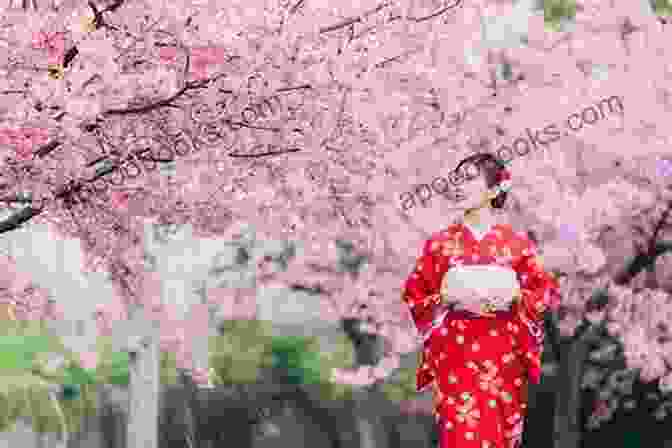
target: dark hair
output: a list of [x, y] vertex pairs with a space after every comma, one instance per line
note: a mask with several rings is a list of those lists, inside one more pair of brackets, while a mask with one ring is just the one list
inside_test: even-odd
[[[498, 184], [498, 175], [500, 171], [506, 169], [505, 163], [500, 159], [490, 153], [479, 153], [470, 156], [459, 162], [454, 172], [462, 175], [466, 181], [472, 179], [476, 176], [483, 175], [487, 188], [492, 188]], [[502, 208], [506, 200], [507, 196], [507, 192], [500, 192], [495, 198], [490, 201], [493, 208]], [[476, 166], [477, 172], [474, 176], [468, 177], [466, 172], [460, 173], [460, 168], [466, 164]]]

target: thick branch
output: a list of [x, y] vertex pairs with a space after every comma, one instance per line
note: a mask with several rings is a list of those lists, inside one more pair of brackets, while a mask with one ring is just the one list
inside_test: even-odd
[[668, 201], [667, 207], [662, 214], [654, 229], [654, 231], [649, 241], [648, 248], [648, 252], [652, 255], [655, 250], [656, 242], [661, 230], [665, 224], [669, 215], [672, 210], [672, 201]]
[[[74, 180], [69, 183], [58, 188], [54, 195], [54, 199], [60, 199], [68, 197], [70, 195], [79, 193], [83, 188], [85, 184], [91, 184], [104, 176], [113, 172], [120, 168], [124, 161], [117, 162], [112, 165], [99, 168], [91, 178]], [[41, 213], [45, 209], [41, 208], [34, 208], [29, 206], [22, 209], [5, 220], [0, 222], [0, 234], [17, 229], [24, 223]], [[0, 201], [11, 202], [33, 202], [20, 197], [10, 197], [6, 198], [1, 198]], [[149, 160], [157, 162], [171, 162], [172, 160], [137, 155], [142, 160]]]
[[346, 19], [343, 21], [336, 24], [325, 27], [320, 28], [319, 33], [322, 34], [344, 28], [354, 24], [362, 21], [362, 18], [375, 13], [379, 11], [385, 7], [389, 5], [389, 3], [382, 3], [372, 10], [364, 13], [358, 17], [354, 17]]
[[242, 154], [230, 153], [228, 157], [247, 158], [255, 158], [268, 156], [273, 155], [277, 155], [294, 152], [297, 152], [301, 150], [300, 148], [293, 148], [282, 151], [278, 152], [270, 151], [262, 153], [256, 154]]
[[[303, 85], [292, 87], [279, 88], [278, 87], [277, 92], [284, 92], [297, 90], [302, 89], [311, 89], [313, 85], [309, 84], [303, 84]], [[230, 91], [226, 91], [224, 92], [233, 93]]]
[[667, 203], [667, 207], [656, 224], [651, 237], [648, 241], [648, 247], [646, 253], [639, 253], [626, 267], [622, 272], [615, 276], [615, 283], [618, 285], [624, 285], [628, 283], [644, 268], [650, 266], [655, 260], [657, 253], [657, 239], [670, 214], [672, 211], [672, 201]]
[[101, 11], [101, 14], [105, 12], [113, 12], [117, 9], [123, 4], [124, 0], [116, 0], [113, 4], [109, 6], [105, 9]]
[[43, 158], [57, 148], [62, 144], [60, 141], [55, 140], [48, 143], [37, 149], [34, 153], [37, 157]]
[[271, 128], [251, 125], [243, 122], [236, 122], [229, 120], [222, 120], [226, 123], [230, 125], [243, 127], [251, 129], [255, 129], [272, 131], [277, 133], [281, 131], [281, 129], [279, 128]]
[[65, 54], [64, 56], [63, 67], [67, 69], [68, 66], [79, 52], [76, 46], [69, 48], [68, 50]]
[[[362, 22], [363, 18], [371, 14], [373, 14], [388, 6], [388, 3], [383, 3], [375, 8], [374, 10], [366, 12], [358, 17], [352, 17], [344, 20], [336, 24], [320, 28], [319, 32], [322, 34], [337, 30]], [[442, 8], [438, 11], [426, 16], [420, 17], [408, 17], [408, 19], [419, 23], [437, 17], [458, 6], [462, 3], [462, 0], [455, 0], [454, 4]], [[399, 18], [398, 16], [389, 19], [388, 23]]]
[[414, 21], [417, 23], [424, 21], [429, 20], [438, 16], [458, 6], [462, 3], [462, 0], [456, 0], [456, 3], [455, 3], [427, 16], [417, 18], [413, 18], [409, 17], [409, 19]]
[[3, 233], [14, 230], [21, 227], [22, 224], [30, 220], [35, 216], [41, 213], [43, 211], [40, 209], [34, 209], [29, 206], [25, 208], [14, 214], [7, 219], [0, 222], [0, 233]]
[[187, 91], [205, 87], [210, 82], [226, 76], [226, 73], [222, 73], [213, 78], [199, 81], [187, 82], [183, 88], [170, 97], [148, 105], [134, 108], [116, 109], [107, 110], [103, 112], [103, 115], [119, 115], [138, 114], [148, 112], [163, 107], [171, 106], [173, 101], [177, 99]]
[[290, 8], [289, 12], [290, 14], [294, 14], [304, 3], [305, 0], [299, 0], [295, 5]]
[[2, 197], [0, 198], [0, 202], [21, 203], [32, 203], [32, 199], [29, 198], [24, 196], [9, 196], [7, 197]]

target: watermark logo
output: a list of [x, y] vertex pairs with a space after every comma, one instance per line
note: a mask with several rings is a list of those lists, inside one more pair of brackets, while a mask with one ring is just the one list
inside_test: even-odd
[[[555, 124], [550, 124], [541, 131], [532, 132], [529, 127], [525, 129], [526, 135], [516, 138], [511, 145], [502, 145], [494, 151], [494, 155], [507, 165], [511, 163], [515, 158], [527, 155], [533, 150], [548, 149], [551, 144], [570, 134], [568, 130], [563, 131]], [[467, 173], [458, 173], [454, 171], [449, 174], [448, 178], [440, 177], [435, 178], [430, 184], [420, 184], [415, 186], [414, 191], [406, 192], [400, 195], [402, 211], [407, 211], [416, 206], [415, 196], [419, 199], [420, 204], [425, 208], [435, 192], [439, 195], [457, 202], [464, 199], [450, 184], [454, 187], [471, 178]], [[611, 96], [583, 109], [580, 113], [572, 113], [565, 121], [566, 127], [573, 132], [583, 129], [584, 123], [593, 124], [615, 112], [622, 116], [624, 110], [622, 100], [619, 96]]]
[[[204, 148], [227, 146], [229, 157], [248, 158], [273, 156], [300, 151], [299, 145], [291, 144], [287, 147], [269, 144], [257, 144], [246, 150], [237, 147], [239, 130], [247, 127], [255, 132], [282, 132], [277, 128], [264, 126], [259, 123], [292, 108], [281, 99], [283, 95], [310, 88], [310, 84], [296, 87], [280, 88], [270, 97], [256, 98], [231, 108], [222, 106], [230, 106], [240, 97], [230, 90], [218, 89], [222, 96], [216, 99], [217, 109], [213, 110], [205, 102], [189, 105], [188, 117], [192, 122], [172, 131], [166, 123], [157, 123], [160, 130], [156, 135], [138, 137], [124, 145], [112, 142], [98, 123], [82, 125], [85, 131], [94, 135], [101, 151], [83, 168], [96, 170], [91, 176], [72, 180], [50, 191], [36, 202], [32, 200], [33, 208], [42, 209], [47, 203], [59, 198], [74, 204], [88, 200], [91, 194], [105, 194], [111, 186], [120, 187], [144, 174], [156, 171], [161, 164], [173, 162], [179, 157], [183, 157], [200, 152]], [[7, 167], [13, 171], [30, 170], [31, 175], [39, 175], [41, 170], [27, 161], [42, 156], [38, 152], [33, 153], [34, 145], [45, 142], [47, 135], [39, 129], [25, 129], [18, 131], [11, 129], [0, 130], [0, 143], [14, 147], [17, 160], [8, 159]], [[290, 140], [301, 140], [304, 133], [303, 129], [291, 129]]]

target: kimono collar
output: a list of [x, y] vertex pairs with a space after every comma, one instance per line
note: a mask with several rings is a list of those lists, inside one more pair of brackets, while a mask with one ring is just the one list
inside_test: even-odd
[[499, 224], [496, 223], [488, 226], [482, 225], [484, 226], [476, 226], [468, 223], [464, 221], [461, 221], [460, 224], [468, 229], [474, 237], [476, 239], [480, 242], [488, 234]]

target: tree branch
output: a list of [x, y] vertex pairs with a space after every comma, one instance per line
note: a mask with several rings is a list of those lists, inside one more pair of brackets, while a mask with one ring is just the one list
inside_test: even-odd
[[[98, 169], [92, 178], [73, 180], [68, 184], [60, 186], [56, 191], [53, 199], [59, 199], [66, 198], [70, 195], [80, 193], [86, 184], [91, 184], [102, 177], [115, 171], [128, 159], [117, 162], [110, 166], [106, 166]], [[43, 212], [44, 208], [34, 208], [31, 206], [27, 206], [0, 223], [0, 234], [14, 230], [21, 227], [24, 223]], [[142, 156], [136, 151], [134, 154], [141, 160], [149, 160], [157, 162], [171, 162], [171, 160]], [[9, 202], [31, 202], [33, 201], [18, 197], [9, 197], [7, 198], [1, 198], [0, 201]], [[101, 156], [96, 163], [107, 158], [109, 156]]]
[[[284, 92], [297, 90], [302, 89], [311, 89], [313, 85], [309, 84], [303, 84], [303, 85], [292, 87], [279, 88], [275, 91], [280, 92]], [[229, 93], [234, 93], [231, 91], [224, 91], [222, 92]]]
[[121, 109], [113, 109], [102, 112], [102, 115], [119, 115], [138, 114], [148, 112], [159, 108], [168, 106], [175, 100], [188, 91], [205, 87], [209, 83], [227, 75], [226, 73], [222, 73], [209, 79], [199, 81], [187, 82], [180, 90], [170, 97], [145, 106]]
[[271, 128], [259, 126], [255, 126], [242, 122], [236, 122], [229, 120], [222, 120], [226, 123], [230, 125], [233, 125], [247, 128], [252, 129], [266, 130], [278, 133], [279, 132], [281, 131], [280, 128]]
[[291, 7], [289, 11], [290, 14], [294, 14], [303, 4], [305, 0], [299, 0], [296, 4]]
[[[172, 102], [188, 91], [202, 88], [227, 74], [223, 73], [213, 77], [203, 80], [188, 82], [177, 92], [170, 97], [145, 106], [121, 109], [113, 109], [105, 111], [101, 115], [127, 115], [144, 113], [164, 107], [174, 107]], [[78, 179], [65, 186], [61, 186], [52, 199], [59, 199], [71, 194], [80, 192], [86, 183], [92, 183], [104, 176], [117, 170], [128, 159], [124, 159], [109, 166], [98, 169], [91, 179]], [[41, 213], [45, 209], [29, 206], [22, 209], [5, 220], [0, 222], [0, 233], [11, 231], [20, 227], [24, 223]], [[100, 12], [90, 0], [88, 3], [96, 18], [95, 27], [103, 26], [102, 17], [103, 12], [116, 10], [122, 4], [124, 0], [117, 0], [114, 4]], [[62, 141], [54, 140], [33, 151], [35, 156], [43, 158], [62, 145]], [[300, 151], [297, 147], [281, 152], [269, 152], [258, 154], [230, 154], [230, 157], [237, 157], [254, 158]], [[66, 52], [63, 63], [64, 67], [70, 64], [74, 58], [79, 53], [77, 48], [73, 47]], [[172, 162], [173, 160], [142, 156], [136, 151], [135, 155], [141, 160], [150, 160], [156, 162]], [[311, 84], [304, 84], [299, 86], [278, 89], [278, 92], [283, 92], [301, 89], [311, 88]], [[33, 202], [24, 198], [13, 197], [0, 199], [5, 202]], [[104, 155], [87, 164], [87, 168], [99, 162], [110, 159], [108, 155]], [[189, 56], [184, 70], [188, 71], [189, 63]], [[279, 129], [269, 128], [259, 128], [261, 129], [279, 131]], [[254, 127], [241, 123], [235, 123], [241, 126]]]
[[424, 21], [429, 20], [438, 16], [458, 6], [462, 3], [462, 0], [456, 0], [456, 3], [452, 5], [446, 7], [438, 11], [427, 16], [416, 18], [409, 17], [409, 19], [414, 21], [417, 23]]
[[615, 276], [615, 283], [618, 285], [624, 285], [628, 283], [644, 269], [652, 265], [655, 261], [657, 254], [658, 245], [656, 241], [672, 210], [672, 201], [670, 201], [655, 226], [651, 237], [648, 241], [648, 245], [647, 251], [636, 255], [633, 260], [631, 260], [622, 272]]
[[69, 48], [68, 50], [65, 54], [64, 56], [63, 67], [67, 69], [68, 66], [79, 52], [76, 46]]
[[[115, 28], [106, 24], [103, 18], [103, 13], [108, 12], [112, 12], [119, 8], [123, 4], [124, 0], [116, 0], [114, 4], [103, 10], [99, 11], [93, 2], [89, 0], [87, 3], [94, 15], [94, 27], [96, 30], [102, 28], [100, 27]], [[67, 68], [72, 61], [79, 53], [77, 47], [73, 45], [64, 55], [63, 68]]]
[[354, 24], [362, 21], [364, 17], [375, 13], [379, 11], [385, 7], [389, 5], [389, 3], [382, 3], [372, 10], [365, 12], [359, 16], [346, 19], [343, 21], [336, 24], [325, 27], [319, 28], [319, 33], [322, 34], [344, 28]]
[[46, 144], [37, 149], [34, 153], [37, 157], [43, 158], [57, 148], [62, 144], [62, 142], [55, 140], [50, 142]]
[[21, 227], [23, 223], [24, 223], [30, 220], [35, 216], [39, 215], [43, 211], [39, 209], [34, 209], [29, 206], [25, 208], [14, 214], [7, 219], [0, 222], [0, 233], [3, 233], [14, 230]]
[[22, 196], [10, 196], [6, 197], [2, 197], [0, 198], [0, 202], [22, 203], [32, 203], [32, 199]]
[[113, 12], [117, 10], [123, 4], [124, 0], [116, 0], [113, 4], [109, 6], [105, 9], [101, 11], [101, 14], [105, 12]]
[[661, 217], [656, 224], [654, 231], [649, 241], [648, 250], [649, 254], [653, 254], [655, 250], [656, 242], [662, 228], [666, 223], [667, 219], [672, 211], [672, 201], [668, 201], [667, 207], [662, 214]]
[[247, 158], [255, 158], [268, 156], [275, 155], [279, 155], [287, 153], [302, 151], [300, 148], [291, 148], [293, 149], [288, 149], [284, 151], [276, 152], [270, 151], [262, 153], [256, 154], [242, 154], [230, 153], [228, 157]]

